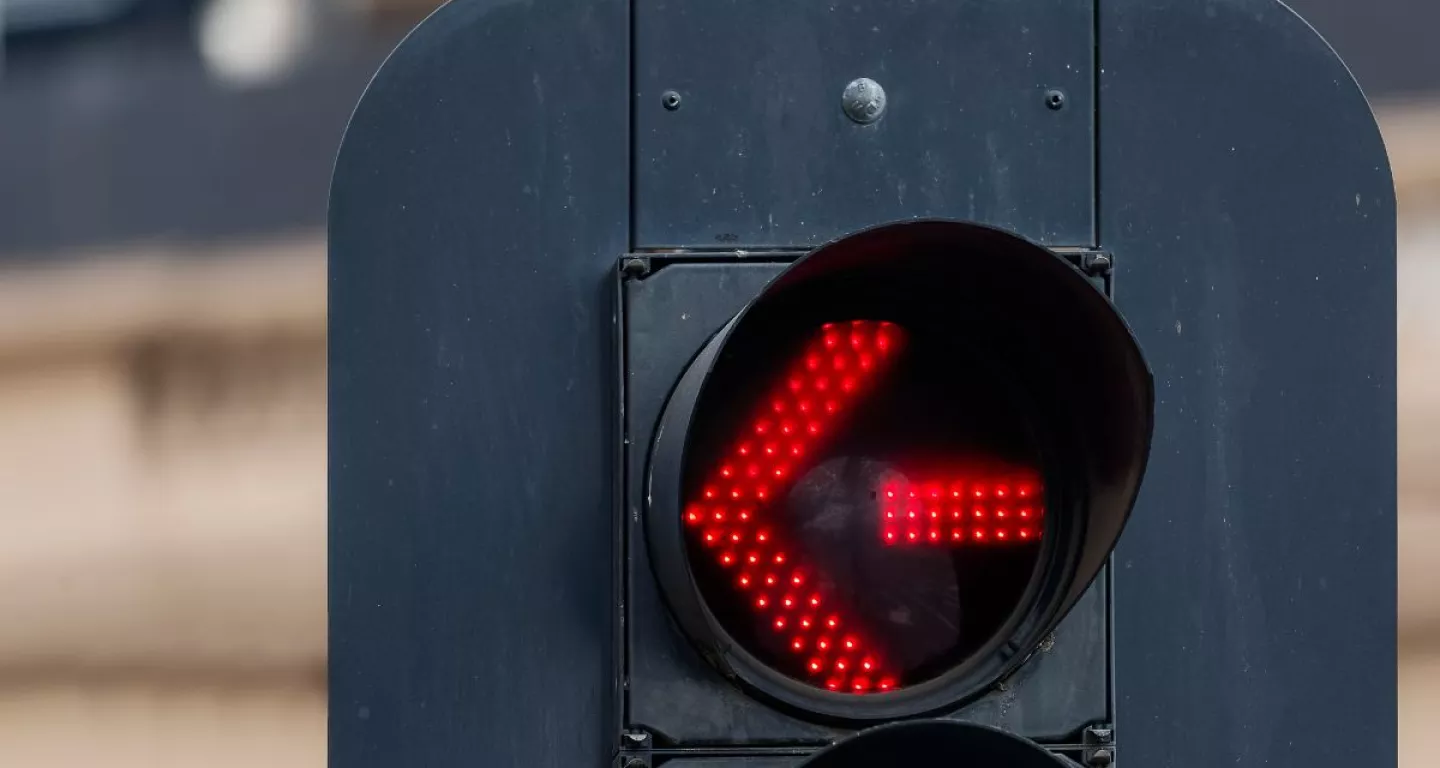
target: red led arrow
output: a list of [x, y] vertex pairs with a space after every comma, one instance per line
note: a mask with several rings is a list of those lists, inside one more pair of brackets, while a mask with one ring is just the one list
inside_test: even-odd
[[[745, 593], [758, 618], [785, 639], [815, 684], [831, 690], [862, 693], [892, 690], [899, 685], [898, 677], [820, 579], [769, 520], [770, 502], [780, 497], [851, 410], [890, 369], [906, 338], [901, 328], [890, 323], [858, 320], [824, 325], [765, 398], [741, 434], [684, 511], [689, 530], [733, 576], [735, 588]], [[885, 516], [879, 528], [886, 543], [938, 543], [957, 534], [976, 543], [1038, 539], [1041, 513], [1038, 477], [1018, 472], [986, 481], [973, 477], [926, 484], [892, 482], [883, 487], [880, 508]], [[965, 497], [965, 511], [982, 513], [978, 519], [957, 520], [958, 493]], [[945, 493], [953, 494], [948, 507], [938, 504]], [[947, 525], [939, 525], [942, 513], [952, 515]], [[1005, 495], [1013, 493], [1015, 504], [1009, 505]], [[1012, 516], [1016, 524], [1000, 522]]]

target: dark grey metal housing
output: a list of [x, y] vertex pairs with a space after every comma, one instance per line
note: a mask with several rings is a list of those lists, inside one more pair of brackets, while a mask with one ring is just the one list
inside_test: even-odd
[[[613, 351], [616, 259], [653, 250], [801, 249], [889, 219], [945, 215], [1003, 227], [1052, 246], [1103, 249], [1116, 263], [1116, 301], [1154, 368], [1157, 395], [1154, 445], [1139, 503], [1113, 560], [1116, 720], [1120, 758], [1135, 766], [1382, 766], [1395, 764], [1395, 289], [1393, 192], [1383, 146], [1366, 102], [1342, 63], [1306, 23], [1274, 0], [1069, 0], [828, 3], [768, 0], [686, 3], [662, 0], [456, 0], [418, 27], [379, 72], [353, 117], [336, 164], [331, 200], [330, 754], [333, 765], [607, 766], [617, 752], [612, 563], [620, 452]], [[884, 119], [862, 126], [844, 116], [840, 93], [853, 78], [870, 76], [888, 92]], [[799, 756], [771, 755], [749, 765], [792, 765]], [[698, 755], [689, 768], [735, 764]]]

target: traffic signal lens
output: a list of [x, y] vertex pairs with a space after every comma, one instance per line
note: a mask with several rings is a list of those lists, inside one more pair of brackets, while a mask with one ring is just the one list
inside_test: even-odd
[[995, 637], [1016, 610], [1034, 576], [1045, 521], [1043, 484], [1024, 409], [1014, 401], [1002, 367], [946, 338], [916, 333], [885, 320], [855, 319], [798, 327], [791, 334], [778, 327], [759, 342], [731, 347], [695, 417], [693, 449], [687, 457], [684, 515], [690, 559], [701, 595], [726, 632], [761, 663], [815, 688], [851, 694], [883, 693], [926, 681], [954, 668]]

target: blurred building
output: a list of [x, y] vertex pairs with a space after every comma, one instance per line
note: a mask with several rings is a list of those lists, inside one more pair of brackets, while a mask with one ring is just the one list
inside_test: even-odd
[[[323, 224], [329, 171], [348, 112], [386, 52], [432, 0], [4, 0], [9, 28], [0, 85], [0, 477], [0, 766], [321, 765], [325, 734], [325, 279]], [[1440, 709], [1440, 477], [1423, 469], [1440, 461], [1440, 312], [1428, 298], [1440, 285], [1440, 55], [1427, 38], [1440, 20], [1440, 6], [1428, 0], [1295, 0], [1352, 65], [1381, 113], [1402, 202], [1400, 289], [1402, 752], [1406, 766], [1423, 766], [1424, 726]]]

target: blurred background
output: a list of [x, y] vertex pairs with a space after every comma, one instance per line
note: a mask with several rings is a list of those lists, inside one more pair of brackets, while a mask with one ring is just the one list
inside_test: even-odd
[[[325, 209], [329, 170], [349, 111], [385, 54], [436, 0], [0, 0], [3, 56], [0, 72], [0, 766], [322, 766], [325, 758]], [[1429, 298], [1440, 289], [1440, 49], [1430, 38], [1440, 21], [1436, 0], [1293, 0], [1348, 61], [1377, 108], [1390, 151], [1400, 200], [1400, 674], [1402, 766], [1422, 768], [1427, 724], [1440, 716], [1440, 471], [1440, 421], [1440, 305]]]

